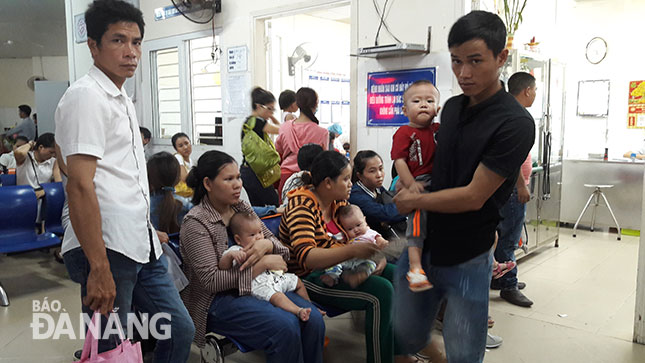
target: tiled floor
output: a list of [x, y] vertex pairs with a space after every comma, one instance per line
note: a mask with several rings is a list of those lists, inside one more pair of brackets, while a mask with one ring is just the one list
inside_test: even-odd
[[[638, 238], [625, 237], [620, 242], [615, 240], [615, 236], [598, 231], [593, 233], [580, 231], [576, 239], [571, 238], [571, 230], [563, 229], [561, 235], [559, 248], [547, 247], [520, 261], [520, 280], [527, 282], [525, 294], [535, 302], [532, 308], [522, 308], [511, 305], [500, 299], [497, 291], [491, 291], [491, 314], [497, 323], [491, 332], [504, 337], [504, 345], [486, 353], [485, 363], [563, 363], [585, 362], [628, 363], [645, 362], [645, 346], [632, 343], [637, 262]], [[80, 348], [83, 340], [72, 340], [65, 336], [59, 340], [33, 340], [32, 335], [32, 300], [59, 300], [64, 311], [77, 314], [80, 308], [77, 285], [67, 279], [65, 268], [41, 251], [13, 256], [0, 256], [0, 280], [12, 300], [10, 307], [0, 307], [0, 362], [69, 362], [73, 351]], [[332, 338], [325, 354], [325, 362], [361, 362], [365, 360], [364, 336], [353, 328], [351, 317], [347, 314], [327, 320], [327, 335]], [[244, 354], [238, 352], [226, 358], [228, 363], [264, 362], [263, 355], [256, 352]], [[194, 348], [190, 362], [199, 362], [199, 352]]]

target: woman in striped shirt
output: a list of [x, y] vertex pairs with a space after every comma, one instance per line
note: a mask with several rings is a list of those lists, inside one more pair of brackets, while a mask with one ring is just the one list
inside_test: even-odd
[[232, 338], [250, 350], [265, 350], [267, 362], [322, 363], [322, 354], [324, 339], [324, 324], [321, 314], [312, 304], [293, 292], [287, 293], [288, 298], [299, 306], [312, 308], [309, 320], [302, 324], [296, 316], [250, 295], [252, 280], [265, 270], [286, 270], [286, 261], [289, 256], [288, 249], [279, 242], [263, 224], [264, 239], [258, 240], [250, 248], [246, 248], [246, 261], [238, 268], [224, 270], [217, 267], [228, 244], [227, 227], [232, 216], [237, 212], [254, 213], [250, 205], [240, 199], [242, 183], [238, 166], [233, 157], [218, 151], [208, 151], [202, 155], [187, 177], [187, 183], [194, 191], [193, 202], [195, 206], [185, 217], [180, 234], [180, 246], [184, 271], [190, 283], [180, 294], [195, 324], [195, 342], [200, 348], [205, 346], [205, 332], [213, 332]]
[[352, 185], [351, 180], [351, 166], [342, 154], [332, 151], [325, 151], [316, 157], [312, 165], [308, 187], [302, 187], [289, 193], [289, 201], [281, 222], [279, 235], [281, 242], [288, 247], [291, 257], [288, 263], [289, 271], [299, 275], [303, 280], [313, 301], [342, 310], [366, 310], [366, 330], [367, 362], [393, 362], [395, 352], [391, 313], [393, 293], [392, 279], [395, 266], [387, 263], [382, 259], [374, 273], [369, 276], [365, 273], [351, 277], [353, 281], [345, 280], [332, 287], [327, 287], [320, 279], [324, 269], [353, 258], [369, 258], [379, 250], [374, 244], [356, 244], [346, 245], [347, 235], [338, 220], [337, 211], [339, 207], [346, 205]]

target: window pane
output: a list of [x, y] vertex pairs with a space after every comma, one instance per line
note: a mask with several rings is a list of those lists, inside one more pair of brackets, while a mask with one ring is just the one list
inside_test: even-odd
[[210, 48], [212, 44], [212, 37], [205, 37], [203, 38], [195, 39], [191, 41], [191, 48], [201, 48], [206, 47]]
[[178, 64], [178, 55], [177, 48], [170, 48], [172, 49], [161, 50], [157, 51], [157, 65]]
[[[215, 50], [216, 54], [214, 64], [211, 57], [213, 38], [211, 36], [190, 41], [191, 100], [192, 108], [192, 117], [195, 135], [199, 143], [204, 143], [212, 145], [223, 145], [221, 121], [222, 114], [221, 89], [221, 77], [220, 72], [221, 64], [219, 61], [219, 50]], [[219, 38], [215, 37], [215, 43], [219, 44]]]
[[170, 139], [175, 134], [179, 132], [181, 132], [181, 125], [169, 125], [167, 124], [161, 127], [161, 138]]
[[163, 77], [178, 76], [179, 69], [178, 68], [178, 64], [172, 64], [168, 65], [162, 65], [157, 67], [157, 70], [159, 77]]
[[194, 112], [221, 112], [221, 100], [217, 99], [211, 99], [209, 100], [195, 100], [194, 103]]
[[[201, 61], [212, 60], [211, 55], [211, 49], [212, 48], [209, 47], [205, 48], [200, 48], [192, 49], [191, 52], [191, 60], [194, 61]], [[216, 60], [218, 55], [216, 53]]]
[[210, 99], [221, 99], [221, 87], [193, 87], [193, 96], [195, 100]]
[[153, 112], [155, 115], [154, 119], [158, 121], [157, 129], [161, 138], [170, 138], [173, 134], [181, 131], [179, 76], [178, 49], [176, 48], [169, 49], [159, 50], [152, 53], [155, 66], [153, 78], [156, 86], [155, 98], [153, 101]]
[[179, 113], [180, 111], [180, 102], [178, 101], [160, 101], [158, 105], [159, 105], [159, 112], [161, 113], [172, 112]]
[[219, 85], [219, 73], [213, 73], [209, 74], [197, 74], [193, 76], [193, 87], [199, 87], [208, 86]]
[[195, 117], [194, 121], [196, 125], [207, 125], [214, 126], [216, 122], [216, 117], [219, 117], [221, 121], [221, 117], [222, 117], [221, 113], [195, 113]]
[[163, 113], [160, 113], [160, 120], [164, 123], [166, 124], [179, 125], [181, 124], [181, 120], [180, 113], [178, 112], [167, 112]]
[[175, 89], [179, 90], [179, 77], [175, 76], [176, 77], [167, 77], [163, 78], [159, 77], [158, 80], [158, 85], [159, 89]]
[[174, 100], [180, 100], [179, 89], [163, 89], [159, 91], [159, 100], [161, 101]]

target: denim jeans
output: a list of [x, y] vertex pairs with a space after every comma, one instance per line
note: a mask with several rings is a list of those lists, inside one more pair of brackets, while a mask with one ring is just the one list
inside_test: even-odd
[[[162, 255], [158, 260], [152, 260], [146, 264], [140, 264], [119, 253], [106, 249], [107, 255], [116, 288], [116, 297], [113, 305], [119, 308], [118, 313], [120, 321], [126, 333], [128, 312], [129, 314], [134, 306], [138, 311], [148, 313], [151, 320], [154, 313], [166, 313], [170, 315], [170, 322], [163, 318], [157, 320], [156, 331], [163, 335], [165, 326], [170, 325], [170, 339], [157, 340], [154, 356], [154, 362], [184, 362], [188, 359], [195, 329], [192, 321], [173, 283], [168, 275], [166, 256]], [[87, 295], [87, 279], [90, 269], [89, 263], [81, 247], [66, 252], [63, 257], [67, 269], [71, 279], [81, 285], [81, 299]], [[99, 339], [99, 353], [114, 348], [117, 341], [111, 335], [109, 339]], [[91, 316], [92, 312], [88, 306], [82, 305], [83, 312]], [[101, 329], [105, 328], [108, 319], [102, 317]], [[149, 331], [154, 330], [150, 326]]]
[[419, 351], [429, 343], [431, 327], [443, 300], [447, 303], [443, 323], [443, 333], [448, 361], [452, 363], [474, 363], [483, 361], [486, 346], [489, 287], [492, 271], [492, 254], [487, 252], [461, 264], [450, 266], [430, 266], [428, 253], [423, 255], [422, 262], [429, 279], [435, 285], [432, 289], [421, 292], [412, 292], [409, 288], [406, 274], [409, 269], [408, 254], [406, 250], [400, 257], [395, 275], [394, 329], [396, 342], [404, 354], [413, 354]]
[[207, 324], [207, 332], [213, 332], [230, 338], [244, 346], [245, 350], [265, 350], [267, 363], [322, 363], [325, 331], [325, 325], [321, 314], [313, 304], [305, 300], [294, 292], [286, 292], [290, 300], [300, 307], [310, 307], [312, 310], [308, 322], [301, 322], [294, 314], [274, 306], [266, 301], [260, 300], [249, 295], [239, 296], [235, 293], [222, 292], [217, 294], [210, 306]]
[[[498, 262], [515, 261], [515, 250], [518, 248], [526, 213], [526, 204], [519, 203], [517, 189], [515, 188], [506, 203], [500, 210], [500, 214], [502, 218], [498, 225], [499, 240], [494, 254], [495, 258]], [[517, 288], [517, 266], [496, 281], [502, 290], [509, 290]]]

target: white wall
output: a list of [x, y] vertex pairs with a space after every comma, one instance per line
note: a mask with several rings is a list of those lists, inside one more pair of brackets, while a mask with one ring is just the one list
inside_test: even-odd
[[[441, 105], [453, 95], [462, 93], [455, 81], [451, 70], [447, 44], [448, 33], [453, 23], [467, 11], [464, 1], [442, 0], [434, 1], [430, 11], [427, 0], [400, 0], [392, 7], [386, 20], [392, 31], [402, 42], [426, 44], [428, 26], [432, 26], [431, 53], [427, 55], [389, 58], [383, 59], [357, 58], [352, 76], [353, 96], [351, 100], [356, 130], [351, 133], [357, 137], [352, 139], [352, 151], [371, 149], [377, 152], [383, 159], [386, 172], [385, 185], [389, 185], [391, 164], [390, 155], [392, 137], [397, 128], [393, 127], [366, 127], [367, 113], [366, 101], [367, 73], [391, 70], [437, 67], [437, 85], [441, 94]], [[374, 8], [371, 0], [361, 0], [353, 7], [357, 15], [352, 24], [356, 29], [352, 39], [352, 53], [359, 47], [373, 46], [375, 36], [380, 20]], [[396, 42], [382, 29], [380, 35], [379, 44], [390, 44]], [[419, 11], [419, 9], [428, 9], [428, 11]]]
[[[610, 158], [620, 158], [626, 151], [638, 149], [642, 146], [645, 132], [639, 129], [627, 130], [627, 102], [629, 81], [645, 79], [645, 69], [642, 64], [645, 54], [645, 48], [637, 45], [642, 29], [641, 15], [645, 12], [645, 2], [638, 0], [604, 0], [589, 2], [576, 2], [568, 0], [558, 2], [557, 25], [557, 37], [553, 37], [553, 54], [566, 61], [567, 104], [565, 118], [565, 158], [586, 158], [588, 153], [602, 153], [607, 146]], [[578, 81], [596, 79], [610, 79], [610, 92], [608, 144], [605, 144], [605, 120], [594, 118], [576, 116]], [[603, 37], [608, 43], [607, 57], [599, 64], [594, 66], [585, 59], [586, 44], [595, 36]]]
[[[566, 63], [565, 158], [587, 158], [589, 153], [603, 153], [605, 146], [609, 148], [609, 158], [620, 158], [625, 151], [638, 149], [642, 146], [645, 131], [637, 129], [631, 130], [627, 129], [627, 113], [628, 81], [645, 80], [645, 70], [642, 66], [642, 60], [645, 56], [645, 48], [638, 46], [638, 34], [642, 33], [640, 15], [645, 12], [645, 3], [641, 0], [602, 0], [586, 1], [564, 0], [528, 1], [523, 17], [524, 20], [515, 35], [514, 47], [520, 49], [534, 36], [539, 43], [540, 50], [544, 55]], [[576, 115], [577, 105], [578, 82], [582, 80], [597, 80], [609, 78], [611, 86], [608, 125], [608, 143], [605, 143], [606, 120], [601, 118], [581, 117]], [[608, 52], [606, 58], [598, 65], [590, 64], [585, 57], [585, 49], [588, 42], [597, 35], [603, 38], [608, 42]], [[492, 0], [482, 0], [481, 4], [494, 9]]]
[[296, 47], [301, 44], [307, 42], [317, 51], [318, 56], [316, 61], [309, 69], [310, 71], [326, 73], [332, 72], [344, 74], [349, 77], [350, 35], [350, 24], [301, 14], [271, 20], [273, 40], [280, 44], [273, 44], [273, 53], [279, 61], [279, 65], [273, 65], [274, 69], [279, 69], [281, 73], [274, 76], [280, 79], [280, 87], [270, 90], [277, 95], [285, 88], [297, 90], [298, 86], [295, 76], [289, 76], [287, 57], [291, 56]]
[[[426, 44], [427, 27], [432, 26], [432, 54], [425, 56], [403, 57], [380, 61], [369, 59], [352, 59], [350, 71], [352, 94], [352, 122], [356, 139], [352, 142], [354, 150], [375, 149], [387, 162], [394, 128], [366, 128], [365, 86], [367, 72], [425, 67], [438, 65], [438, 80], [443, 102], [459, 90], [452, 77], [446, 43], [448, 31], [456, 19], [465, 13], [470, 1], [441, 0], [433, 2], [431, 11], [417, 11], [428, 8], [428, 0], [399, 0], [389, 11], [386, 20], [392, 31], [404, 42]], [[319, 6], [326, 6], [336, 2], [329, 0], [276, 0], [269, 2], [262, 0], [224, 1], [222, 13], [216, 15], [215, 22], [220, 38], [220, 48], [224, 51], [231, 46], [244, 45], [249, 46], [249, 66], [254, 84], [264, 86], [266, 67], [261, 63], [264, 57], [262, 22], [254, 23], [255, 18], [284, 15]], [[146, 24], [144, 41], [210, 29], [208, 25], [197, 25], [181, 17], [158, 21], [154, 21], [154, 9], [169, 5], [167, 0], [139, 0]], [[351, 0], [352, 14], [350, 53], [354, 53], [359, 47], [373, 45], [375, 33], [378, 27], [379, 17], [374, 9], [372, 0]], [[79, 45], [68, 41], [68, 51], [70, 58], [70, 79], [75, 80], [84, 74], [92, 63], [86, 44]], [[241, 160], [239, 133], [242, 119], [224, 113], [224, 151]], [[66, 8], [69, 26], [74, 15], [85, 11], [91, 0], [66, 0]], [[393, 42], [386, 31], [382, 29], [379, 43], [384, 44]], [[141, 124], [150, 127], [150, 116], [145, 112], [139, 115]], [[197, 158], [207, 148], [198, 146], [194, 148], [193, 157]], [[154, 151], [169, 150], [169, 146], [154, 146]], [[226, 70], [222, 68], [222, 78], [227, 79]], [[68, 31], [68, 40], [72, 37], [71, 27]], [[253, 34], [257, 26], [258, 37]]]
[[54, 57], [44, 57], [0, 59], [0, 78], [2, 81], [2, 87], [0, 87], [0, 129], [13, 126], [18, 120], [17, 111], [17, 107], [22, 104], [27, 104], [31, 106], [34, 112], [37, 112], [35, 108], [35, 96], [34, 91], [28, 88], [27, 81], [30, 77], [35, 75], [44, 76], [49, 80], [63, 81], [68, 79], [67, 57], [63, 56], [58, 56]]
[[[266, 86], [265, 81], [266, 68], [264, 62], [256, 64], [255, 59], [264, 59], [265, 50], [263, 46], [263, 23], [253, 24], [255, 17], [268, 17], [281, 15], [299, 9], [307, 9], [326, 5], [335, 2], [330, 0], [301, 1], [287, 0], [276, 0], [269, 2], [261, 0], [225, 1], [222, 6], [222, 13], [216, 14], [215, 21], [220, 40], [219, 46], [224, 52], [230, 47], [245, 45], [249, 48], [248, 62], [253, 85]], [[194, 24], [181, 17], [176, 17], [161, 21], [154, 21], [154, 9], [160, 7], [169, 5], [167, 1], [161, 0], [141, 0], [140, 3], [146, 24], [146, 32], [144, 41], [200, 31], [209, 30], [211, 26]], [[228, 114], [225, 108], [223, 116], [223, 123], [224, 143], [223, 147], [205, 146], [194, 146], [192, 157], [196, 160], [205, 150], [218, 149], [224, 151], [241, 161], [241, 144], [239, 135], [244, 118], [239, 115]], [[151, 128], [151, 116], [145, 111], [139, 123]], [[171, 146], [153, 145], [153, 151], [174, 151]], [[225, 67], [222, 68], [223, 92], [226, 93], [226, 81], [227, 73]], [[258, 26], [258, 37], [253, 37], [254, 26]], [[150, 87], [142, 84], [141, 87]], [[150, 70], [141, 70], [147, 72]]]
[[[350, 24], [346, 23], [303, 14], [282, 17], [270, 20], [271, 54], [271, 59], [268, 65], [270, 78], [268, 88], [277, 98], [281, 91], [288, 89], [296, 91], [301, 87], [306, 86], [314, 88], [318, 93], [320, 100], [333, 101], [349, 100], [349, 95], [343, 95], [343, 84], [349, 89], [349, 84], [340, 82], [322, 82], [312, 85], [307, 78], [308, 74], [318, 74], [337, 79], [349, 79], [350, 67]], [[331, 125], [332, 115], [342, 117], [334, 117], [332, 122], [340, 124], [343, 129], [342, 139], [349, 141], [350, 114], [338, 105], [334, 105], [337, 112], [330, 112], [331, 107], [319, 107], [318, 117], [323, 128]], [[316, 57], [316, 61], [305, 70], [302, 66], [304, 60], [297, 63], [295, 75], [290, 77], [288, 69], [288, 59], [299, 45], [305, 43], [305, 48], [313, 52], [312, 57]], [[326, 84], [326, 88], [320, 87], [319, 84]]]

